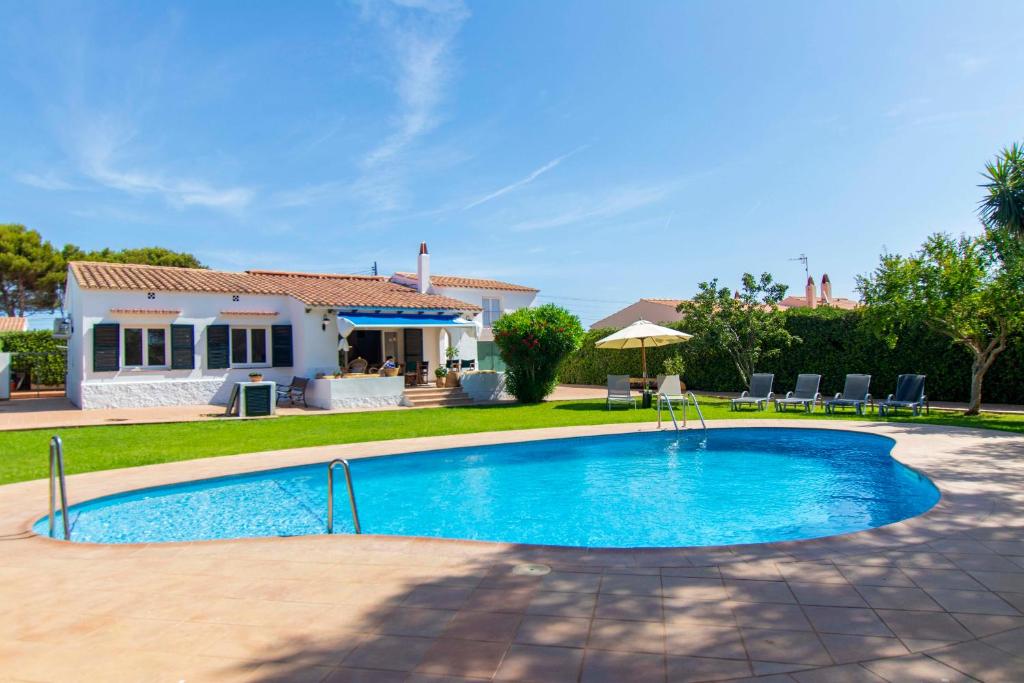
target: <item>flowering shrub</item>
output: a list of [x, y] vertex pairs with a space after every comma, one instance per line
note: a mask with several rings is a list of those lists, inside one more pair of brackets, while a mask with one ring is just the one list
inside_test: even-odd
[[524, 308], [502, 316], [493, 325], [494, 338], [506, 367], [506, 389], [522, 403], [536, 403], [542, 401], [555, 388], [558, 367], [567, 356], [577, 350], [584, 333], [578, 318], [566, 310], [553, 304], [548, 304], [535, 308]]

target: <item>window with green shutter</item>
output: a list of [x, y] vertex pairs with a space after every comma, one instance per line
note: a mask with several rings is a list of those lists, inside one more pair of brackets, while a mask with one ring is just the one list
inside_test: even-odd
[[212, 369], [224, 369], [229, 368], [229, 325], [210, 325], [206, 327], [207, 345], [207, 368]]
[[171, 343], [171, 369], [194, 369], [194, 325], [171, 325], [170, 331]]
[[120, 367], [120, 326], [116, 323], [104, 323], [93, 325], [93, 368], [94, 372], [118, 371]]
[[293, 367], [292, 325], [273, 325], [271, 328], [271, 340], [272, 362], [272, 367]]

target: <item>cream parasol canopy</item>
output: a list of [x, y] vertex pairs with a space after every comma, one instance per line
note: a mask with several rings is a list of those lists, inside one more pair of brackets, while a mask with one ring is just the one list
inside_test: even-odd
[[647, 390], [647, 377], [646, 348], [677, 344], [690, 339], [692, 335], [655, 324], [645, 320], [640, 320], [594, 343], [597, 348], [616, 349], [641, 348], [644, 389]]

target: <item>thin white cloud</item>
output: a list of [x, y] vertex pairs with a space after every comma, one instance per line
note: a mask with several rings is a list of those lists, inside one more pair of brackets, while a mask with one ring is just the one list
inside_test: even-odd
[[588, 146], [584, 145], [568, 153], [554, 159], [539, 167], [523, 178], [499, 189], [472, 202], [464, 207], [465, 210], [471, 209], [485, 203], [518, 189], [531, 183], [540, 176], [556, 167], [565, 160], [583, 150]]
[[400, 104], [395, 130], [381, 143], [368, 152], [362, 161], [365, 167], [374, 168], [394, 158], [421, 136], [434, 129], [438, 123], [437, 109], [452, 73], [450, 54], [452, 42], [470, 13], [460, 1], [397, 0], [388, 4], [382, 3], [364, 4], [364, 14], [372, 16], [381, 27], [390, 49], [396, 72], [393, 85]]
[[116, 122], [114, 118], [108, 116], [80, 121], [73, 146], [82, 174], [94, 182], [108, 188], [136, 195], [158, 195], [170, 204], [179, 208], [196, 206], [231, 211], [243, 209], [253, 200], [254, 191], [246, 187], [217, 187], [203, 180], [187, 177], [175, 177], [162, 173], [134, 168], [120, 161], [134, 135], [130, 129]]
[[666, 198], [676, 187], [676, 182], [646, 186], [635, 186], [618, 188], [602, 194], [602, 198], [595, 201], [590, 199], [573, 201], [573, 206], [553, 215], [524, 221], [511, 225], [509, 229], [518, 232], [541, 230], [555, 228], [587, 221], [596, 221], [623, 214], [655, 204]]
[[24, 185], [44, 190], [53, 191], [68, 191], [81, 189], [69, 182], [52, 171], [48, 171], [44, 173], [39, 174], [28, 172], [18, 172], [13, 175], [14, 180]]

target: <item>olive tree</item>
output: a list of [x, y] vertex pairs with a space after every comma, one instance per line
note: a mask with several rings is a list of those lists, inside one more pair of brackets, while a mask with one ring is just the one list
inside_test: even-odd
[[1002, 259], [998, 251], [1001, 234], [986, 230], [982, 235], [956, 237], [940, 233], [930, 236], [918, 252], [908, 257], [885, 253], [874, 273], [858, 278], [858, 288], [866, 305], [865, 322], [893, 347], [902, 331], [909, 323], [918, 323], [964, 347], [973, 354], [970, 383], [970, 400], [966, 415], [977, 415], [981, 408], [984, 376], [996, 359], [1006, 348], [1008, 336], [1024, 328], [1024, 312], [1021, 305], [1022, 259]]
[[698, 293], [690, 300], [682, 303], [676, 308], [683, 316], [680, 327], [693, 335], [698, 343], [714, 345], [726, 351], [733, 362], [744, 384], [748, 387], [752, 375], [762, 361], [780, 353], [781, 349], [801, 340], [786, 330], [784, 319], [777, 306], [786, 294], [787, 285], [775, 282], [769, 273], [762, 273], [758, 279], [748, 272], [742, 276], [742, 289], [733, 294], [730, 288], [718, 286], [718, 279], [698, 284]]

